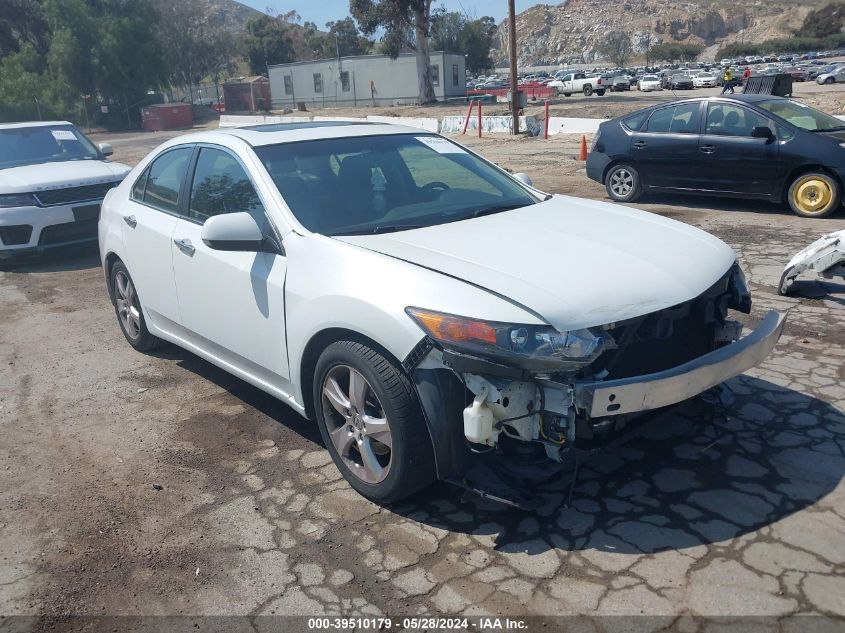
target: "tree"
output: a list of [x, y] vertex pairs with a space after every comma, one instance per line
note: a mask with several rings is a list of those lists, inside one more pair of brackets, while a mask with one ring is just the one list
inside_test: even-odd
[[673, 62], [678, 60], [687, 62], [695, 60], [704, 50], [704, 46], [688, 43], [666, 43], [653, 46], [651, 50], [652, 59]]
[[845, 4], [839, 3], [831, 3], [821, 8], [811, 11], [807, 14], [801, 27], [795, 34], [799, 37], [822, 38], [840, 33], [845, 25]]
[[605, 38], [604, 42], [598, 47], [598, 51], [604, 56], [608, 58], [616, 66], [621, 68], [625, 66], [633, 51], [633, 45], [631, 39], [628, 34], [622, 31], [611, 31]]
[[471, 73], [476, 73], [486, 70], [492, 66], [490, 55], [493, 36], [496, 26], [495, 21], [491, 16], [470, 20], [458, 12], [447, 12], [441, 8], [432, 12], [431, 43], [434, 50], [462, 53], [466, 56], [466, 67]]
[[49, 48], [49, 29], [43, 7], [43, 3], [38, 0], [0, 0], [0, 59], [18, 51], [25, 45], [30, 45], [41, 59], [45, 58]]
[[367, 54], [372, 50], [373, 42], [366, 37], [362, 35], [354, 21], [350, 16], [341, 20], [328, 22], [326, 25], [328, 32], [326, 37], [331, 53], [328, 57], [333, 57], [337, 55], [342, 57]]
[[431, 0], [350, 0], [350, 12], [360, 26], [365, 35], [372, 35], [381, 29], [385, 30], [382, 40], [383, 50], [395, 59], [405, 47], [410, 46], [415, 51], [420, 104], [426, 104], [436, 101], [432, 82], [430, 60]]
[[292, 39], [292, 20], [299, 16], [291, 12], [286, 14], [276, 16], [262, 15], [248, 21], [246, 27], [247, 34], [245, 39], [246, 59], [250, 68], [250, 72], [256, 75], [266, 73], [267, 65], [287, 63], [295, 60], [295, 51]]

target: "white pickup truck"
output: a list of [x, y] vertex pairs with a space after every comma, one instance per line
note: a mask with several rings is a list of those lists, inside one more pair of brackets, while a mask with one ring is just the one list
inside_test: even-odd
[[558, 95], [562, 94], [567, 97], [571, 96], [574, 93], [582, 93], [586, 96], [590, 96], [594, 93], [600, 96], [604, 95], [606, 91], [606, 85], [604, 87], [601, 76], [587, 76], [585, 73], [575, 72], [563, 75], [548, 84], [549, 87], [554, 88]]

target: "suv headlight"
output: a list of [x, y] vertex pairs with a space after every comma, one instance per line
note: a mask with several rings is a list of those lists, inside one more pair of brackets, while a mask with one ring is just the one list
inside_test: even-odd
[[4, 195], [0, 195], [0, 208], [6, 208], [26, 206], [35, 206], [36, 202], [34, 196], [31, 194], [6, 194]]
[[606, 334], [594, 335], [590, 330], [584, 329], [562, 332], [549, 325], [528, 325], [487, 321], [410, 307], [405, 311], [429, 336], [446, 348], [474, 354], [518, 366], [529, 370], [554, 372], [579, 369], [590, 364], [605, 350], [615, 347], [613, 340]]

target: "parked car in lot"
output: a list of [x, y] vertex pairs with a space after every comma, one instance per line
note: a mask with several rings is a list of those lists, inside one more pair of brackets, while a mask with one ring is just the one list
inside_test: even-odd
[[845, 66], [840, 66], [827, 71], [829, 72], [820, 73], [816, 78], [816, 82], [821, 85], [827, 85], [837, 83], [845, 82]]
[[809, 75], [808, 71], [804, 68], [794, 66], [792, 67], [786, 67], [782, 69], [782, 72], [790, 75], [795, 82], [804, 82], [808, 80]]
[[671, 75], [669, 82], [669, 88], [672, 90], [692, 90], [694, 87], [693, 79], [689, 75], [681, 73]]
[[643, 92], [659, 91], [663, 89], [660, 78], [656, 75], [653, 74], [649, 75], [645, 75], [640, 79], [638, 84], [639, 90]]
[[703, 72], [693, 76], [693, 86], [697, 88], [712, 87], [716, 87], [718, 84], [718, 76], [713, 73]]
[[651, 107], [601, 124], [587, 163], [587, 176], [605, 185], [609, 196], [616, 201], [633, 202], [645, 191], [663, 192], [668, 191], [766, 199], [776, 203], [786, 200], [796, 214], [806, 217], [824, 217], [840, 209], [845, 178], [845, 122], [796, 101], [779, 97], [738, 94], [678, 101]]
[[107, 161], [106, 157], [112, 153], [111, 146], [104, 143], [96, 146], [81, 132], [68, 121], [0, 124], [0, 256], [5, 258], [39, 252], [55, 247], [97, 240], [97, 221], [102, 200], [108, 190], [120, 183], [130, 168], [123, 164]]
[[358, 492], [377, 502], [391, 502], [411, 494], [436, 479], [452, 481], [519, 503], [538, 477], [547, 480], [567, 451], [613, 438], [640, 413], [686, 400], [759, 363], [774, 348], [785, 319], [774, 311], [746, 338], [728, 310], [750, 311], [751, 297], [733, 251], [718, 239], [689, 225], [620, 206], [543, 193], [444, 137], [411, 128], [373, 124], [312, 122], [203, 132], [170, 140], [147, 156], [105, 200], [99, 230], [103, 269], [119, 324], [130, 346], [148, 351], [164, 340], [180, 345], [276, 397], [316, 423], [336, 466]]
[[611, 92], [630, 91], [630, 79], [626, 76], [618, 76], [613, 78], [610, 87]]
[[549, 83], [548, 86], [555, 89], [556, 94], [568, 97], [575, 93], [582, 93], [586, 96], [590, 96], [594, 93], [601, 97], [605, 94], [606, 88], [602, 78], [597, 76], [588, 76], [584, 73], [568, 73]]

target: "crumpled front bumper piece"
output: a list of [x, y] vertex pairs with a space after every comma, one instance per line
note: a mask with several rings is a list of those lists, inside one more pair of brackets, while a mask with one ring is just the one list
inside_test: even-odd
[[786, 315], [770, 310], [751, 335], [676, 367], [652, 374], [615, 380], [575, 384], [575, 405], [591, 419], [647, 411], [675, 404], [693, 397], [759, 364], [770, 354], [780, 337], [784, 327]]

